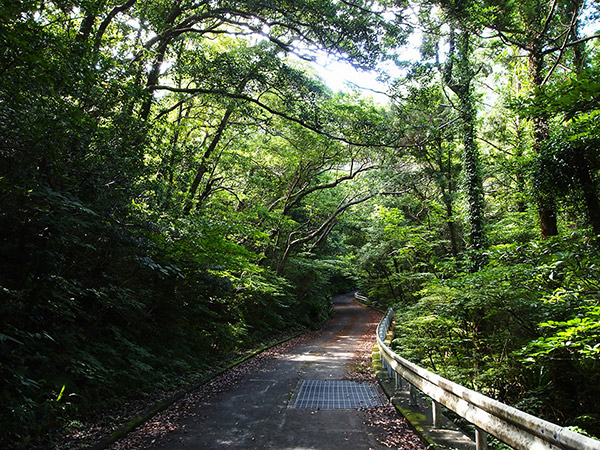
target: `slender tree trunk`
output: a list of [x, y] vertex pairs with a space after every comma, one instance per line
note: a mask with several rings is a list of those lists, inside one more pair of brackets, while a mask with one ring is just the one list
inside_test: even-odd
[[443, 193], [443, 201], [445, 205], [446, 209], [446, 222], [448, 229], [449, 236], [451, 249], [451, 252], [454, 257], [458, 257], [458, 246], [456, 228], [456, 224], [453, 218], [454, 213], [453, 208], [453, 201], [447, 193]]
[[[524, 199], [522, 195], [525, 191], [525, 179], [521, 171], [517, 169], [516, 174], [516, 183], [517, 191], [520, 195], [516, 203], [517, 211], [523, 213], [527, 211], [526, 205]], [[515, 158], [519, 159], [523, 157], [524, 151], [523, 147], [524, 145], [523, 131], [519, 120], [515, 123], [516, 128], [516, 137], [515, 135], [516, 145]]]
[[75, 38], [75, 41], [80, 43], [87, 42], [90, 36], [100, 11], [104, 8], [105, 4], [105, 0], [101, 0], [96, 3], [88, 3], [84, 9], [85, 15], [81, 23], [77, 34]]
[[102, 38], [106, 30], [114, 18], [120, 13], [125, 11], [130, 8], [135, 4], [136, 0], [127, 0], [124, 4], [114, 7], [104, 19], [99, 26], [94, 39], [94, 53], [98, 53], [100, 49]]
[[[537, 194], [538, 214], [540, 222], [540, 229], [542, 238], [558, 235], [555, 198], [551, 193], [538, 190]], [[534, 39], [529, 49], [529, 75], [532, 82], [535, 87], [541, 87], [543, 82], [543, 77], [544, 57], [542, 51], [541, 43], [538, 39]], [[549, 124], [548, 119], [545, 115], [541, 114], [533, 117], [533, 149], [536, 154], [540, 154], [549, 136]]]
[[576, 175], [579, 181], [582, 191], [588, 214], [588, 218], [595, 235], [600, 235], [600, 203], [597, 192], [596, 185], [589, 170], [590, 164], [584, 153], [584, 149], [579, 148], [575, 150], [577, 153], [575, 157], [576, 171]]
[[[140, 113], [140, 118], [146, 121], [149, 117], [153, 100], [151, 88], [157, 85], [160, 77], [160, 70], [168, 48], [171, 42], [177, 35], [169, 35], [159, 44], [153, 64], [147, 78], [146, 87], [148, 90], [147, 96], [142, 105]], [[171, 26], [179, 16], [182, 11], [179, 5], [179, 0], [172, 7], [165, 21], [166, 25]]]
[[207, 162], [210, 156], [214, 151], [219, 143], [231, 117], [235, 108], [235, 104], [231, 103], [227, 108], [224, 115], [221, 120], [213, 138], [206, 150], [203, 156], [197, 172], [188, 192], [188, 197], [184, 205], [184, 213], [189, 214], [193, 206], [193, 201], [201, 181], [208, 170], [208, 166]]
[[448, 234], [450, 242], [450, 247], [451, 253], [454, 257], [458, 257], [459, 248], [458, 243], [456, 223], [454, 220], [454, 201], [455, 185], [453, 181], [453, 175], [452, 152], [448, 150], [447, 161], [447, 165], [444, 161], [442, 143], [440, 139], [437, 143], [437, 150], [439, 155], [438, 165], [444, 181], [441, 183], [440, 188], [442, 196], [442, 201], [446, 210], [446, 223], [448, 230]]
[[[582, 7], [582, 0], [568, 0], [566, 10], [567, 17], [565, 18], [565, 22], [572, 21], [572, 25], [570, 29], [569, 38], [569, 42], [577, 42], [580, 38], [580, 25], [579, 14]], [[576, 73], [580, 74], [585, 66], [585, 43], [581, 42], [573, 46], [574, 55], [573, 60]]]
[[389, 272], [386, 271], [386, 279], [390, 293], [395, 303], [397, 302], [397, 296], [395, 292], [393, 284], [390, 277]]
[[160, 75], [160, 71], [169, 43], [170, 42], [167, 40], [161, 44], [156, 55], [153, 65], [148, 75], [146, 86], [148, 90], [140, 111], [140, 117], [143, 121], [148, 120], [153, 102], [153, 95], [150, 88], [157, 85]]
[[[174, 170], [177, 151], [179, 145], [181, 130], [181, 121], [189, 116], [191, 109], [190, 107], [185, 108], [185, 113], [183, 104], [179, 106], [176, 120], [174, 133], [169, 144], [169, 154], [168, 161], [166, 161], [167, 155], [165, 154], [161, 163], [162, 169], [168, 173], [167, 182], [167, 189], [163, 201], [168, 201], [171, 195], [173, 187], [174, 177], [175, 170]], [[184, 141], [185, 143], [186, 136], [184, 136]]]

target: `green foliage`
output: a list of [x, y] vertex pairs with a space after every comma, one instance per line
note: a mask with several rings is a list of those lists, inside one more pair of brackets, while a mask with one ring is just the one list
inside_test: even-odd
[[[366, 69], [385, 59], [399, 60], [407, 36], [399, 3], [391, 16], [384, 2], [279, 1], [173, 3], [152, 0], [122, 3], [8, 1], [0, 11], [0, 330], [1, 380], [0, 447], [48, 448], [57, 429], [120, 403], [150, 394], [155, 387], [194, 378], [226, 356], [298, 328], [315, 328], [329, 316], [331, 294], [359, 287], [377, 304], [399, 306], [398, 348], [409, 357], [452, 378], [538, 413], [598, 434], [599, 280], [596, 236], [600, 234], [598, 191], [598, 55], [595, 46], [562, 40], [579, 38], [571, 4], [551, 10], [542, 3], [440, 1], [442, 20], [431, 3], [416, 5], [425, 33], [421, 63], [401, 63], [407, 75], [393, 82], [391, 107], [380, 107], [354, 93], [332, 93], [292, 52], [309, 61], [319, 50]], [[538, 195], [553, 197], [563, 239], [536, 241]], [[501, 98], [513, 97], [512, 108], [480, 90], [491, 80], [502, 85]], [[514, 45], [528, 55], [529, 67], [515, 60]], [[482, 31], [491, 37], [483, 50], [472, 33]], [[446, 36], [442, 21], [456, 30]]]
[[[356, 257], [363, 275], [360, 281], [362, 290], [372, 301], [377, 302], [382, 306], [388, 306], [389, 299], [398, 302], [413, 303], [415, 295], [421, 288], [422, 284], [433, 276], [435, 256], [443, 251], [445, 241], [436, 239], [436, 234], [424, 226], [412, 223], [400, 209], [379, 206], [370, 214], [369, 219], [371, 225], [368, 232], [368, 242], [358, 249]], [[410, 212], [409, 205], [404, 206]]]
[[[575, 405], [585, 405], [584, 410], [595, 416], [598, 412], [593, 400], [597, 395], [597, 381], [599, 376], [598, 351], [600, 344], [597, 297], [598, 259], [595, 241], [590, 241], [584, 236], [574, 235], [567, 239], [492, 246], [488, 253], [488, 264], [478, 272], [459, 275], [447, 280], [436, 279], [426, 284], [417, 303], [400, 309], [397, 318], [396, 338], [393, 343], [398, 352], [423, 365], [427, 366], [449, 378], [507, 402], [513, 402], [526, 411], [544, 416], [552, 421], [578, 423], [579, 410]], [[588, 420], [585, 425], [590, 432], [597, 433], [597, 421]], [[555, 408], [559, 408], [566, 417], [554, 416]]]
[[292, 258], [286, 268], [285, 273], [285, 277], [291, 281], [295, 287], [294, 292], [295, 296], [301, 307], [295, 315], [298, 325], [309, 326], [320, 325], [328, 318], [331, 311], [331, 301], [332, 295], [336, 293], [331, 281], [335, 276], [339, 274], [341, 267], [337, 261], [315, 260], [296, 258]]
[[[287, 52], [310, 53], [320, 48], [367, 68], [383, 57], [379, 50], [404, 38], [398, 25], [383, 19], [383, 6], [324, 2], [238, 2], [183, 4], [151, 1], [116, 3], [8, 2], [0, 11], [0, 230], [0, 340], [2, 396], [0, 403], [1, 448], [48, 448], [57, 429], [74, 420], [82, 422], [100, 410], [152, 393], [155, 388], [191, 379], [229, 355], [296, 329], [315, 327], [329, 317], [332, 291], [352, 287], [348, 267], [321, 250], [342, 209], [326, 222], [342, 201], [356, 194], [342, 186], [368, 168], [368, 157], [344, 142], [379, 145], [390, 132], [381, 110], [353, 95], [335, 95]], [[299, 233], [306, 237], [298, 245], [286, 247]]]
[[600, 352], [600, 321], [598, 320], [600, 312], [598, 306], [592, 307], [583, 307], [579, 308], [579, 316], [565, 321], [551, 321], [540, 323], [539, 326], [543, 329], [547, 329], [548, 336], [543, 337], [529, 343], [527, 350], [531, 357], [539, 360], [541, 356], [545, 356], [562, 349], [567, 348], [569, 352], [576, 354], [578, 358], [592, 360], [597, 359]]
[[551, 85], [538, 89], [533, 96], [527, 99], [520, 99], [519, 109], [523, 115], [537, 115], [549, 112], [562, 115], [568, 121], [572, 120], [592, 122], [594, 113], [598, 112], [598, 97], [600, 93], [600, 74], [597, 67], [593, 66], [579, 72], [576, 76], [572, 76], [556, 81]]

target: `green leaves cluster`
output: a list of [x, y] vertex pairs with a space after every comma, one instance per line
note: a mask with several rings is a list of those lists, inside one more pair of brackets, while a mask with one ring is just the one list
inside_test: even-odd
[[[488, 264], [478, 272], [455, 275], [448, 279], [433, 277], [423, 284], [417, 300], [399, 308], [394, 346], [399, 353], [453, 380], [552, 421], [562, 423], [564, 418], [554, 414], [558, 406], [571, 423], [595, 433], [595, 422], [587, 419], [597, 414], [593, 399], [597, 396], [599, 333], [598, 323], [597, 274], [598, 259], [596, 243], [583, 236], [575, 234], [566, 239], [492, 246], [488, 254]], [[577, 418], [586, 412], [586, 420]]]
[[600, 435], [600, 413], [595, 403], [599, 373], [598, 337], [597, 240], [600, 230], [597, 105], [597, 35], [583, 35], [587, 18], [594, 16], [597, 5], [590, 2], [533, 2], [444, 1], [419, 3], [417, 23], [424, 32], [420, 61], [402, 63], [407, 73], [396, 80], [392, 90], [392, 110], [398, 135], [397, 147], [387, 155], [382, 196], [352, 224], [347, 237], [359, 272], [362, 291], [381, 306], [394, 306], [398, 312], [395, 346], [400, 353], [446, 376], [547, 419]]
[[384, 6], [374, 2], [255, 1], [182, 2], [154, 1], [8, 2], [0, 12], [0, 230], [0, 318], [1, 372], [0, 447], [45, 449], [71, 419], [84, 421], [96, 412], [151, 393], [157, 388], [194, 379], [224, 359], [286, 332], [318, 326], [329, 314], [332, 289], [350, 289], [347, 267], [320, 251], [343, 213], [363, 199], [349, 184], [372, 168], [371, 153], [390, 133], [377, 108], [351, 95], [333, 95], [302, 61], [323, 50], [366, 68], [381, 58], [381, 48], [405, 34], [398, 26], [383, 19]]

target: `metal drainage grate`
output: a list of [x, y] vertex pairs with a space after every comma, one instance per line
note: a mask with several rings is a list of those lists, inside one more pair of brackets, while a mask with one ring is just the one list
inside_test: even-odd
[[360, 383], [351, 381], [331, 380], [303, 380], [299, 385], [296, 396], [290, 405], [291, 408], [304, 409], [354, 409], [364, 407], [374, 407], [382, 405], [382, 399], [376, 386], [368, 383]]

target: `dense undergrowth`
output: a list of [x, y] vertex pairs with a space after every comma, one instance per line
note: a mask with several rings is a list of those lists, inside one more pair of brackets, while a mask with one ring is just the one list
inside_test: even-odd
[[[161, 230], [150, 222], [131, 215], [128, 226], [111, 222], [73, 198], [48, 189], [43, 195], [23, 194], [13, 206], [11, 220], [4, 215], [1, 226], [5, 237], [2, 248], [2, 278], [3, 298], [0, 314], [4, 319], [1, 334], [3, 396], [1, 417], [3, 447], [47, 447], [54, 431], [73, 420], [84, 421], [87, 416], [155, 391], [157, 387], [169, 386], [209, 369], [231, 353], [242, 351], [283, 332], [316, 326], [328, 316], [332, 291], [330, 279], [339, 272], [333, 267], [290, 260], [288, 278], [277, 276], [267, 269], [246, 262], [243, 270], [238, 266], [244, 251], [230, 245], [223, 254], [217, 251], [218, 241], [212, 240], [210, 254], [198, 243], [175, 238], [175, 234], [212, 233], [208, 228], [191, 230]], [[244, 274], [238, 278], [230, 274], [234, 269]]]
[[[224, 12], [210, 3], [168, 2], [15, 2], [8, 1], [0, 10], [0, 356], [0, 448], [49, 448], [56, 430], [125, 402], [151, 394], [156, 387], [173, 385], [208, 370], [227, 356], [290, 331], [318, 326], [330, 312], [331, 293], [348, 282], [347, 270], [334, 258], [317, 256], [313, 248], [326, 238], [347, 194], [337, 188], [335, 168], [353, 160], [354, 154], [337, 141], [320, 136], [322, 116], [330, 118], [337, 107], [330, 90], [296, 63], [290, 63], [277, 43], [253, 42], [237, 35], [233, 25], [214, 18]], [[300, 12], [253, 5], [252, 16], [289, 23], [292, 35], [303, 30], [318, 41], [319, 23], [305, 23]], [[336, 22], [328, 32], [346, 33], [348, 27], [363, 26], [365, 39], [381, 26], [357, 21]], [[199, 91], [156, 94], [159, 81]], [[192, 35], [172, 32], [180, 21], [194, 20]], [[228, 12], [245, 22], [249, 5]], [[338, 115], [354, 108], [354, 100], [341, 100]], [[350, 113], [344, 119], [350, 128], [353, 120]]]
[[597, 401], [600, 395], [600, 321], [598, 301], [600, 259], [597, 240], [585, 234], [572, 233], [568, 238], [532, 241], [492, 246], [486, 254], [487, 265], [477, 272], [461, 272], [445, 271], [443, 261], [438, 265], [439, 271], [429, 273], [410, 302], [391, 302], [379, 296], [381, 302], [396, 309], [396, 336], [391, 345], [397, 353], [451, 380], [509, 404], [534, 415], [594, 436], [600, 436], [600, 412]]

